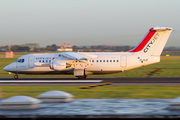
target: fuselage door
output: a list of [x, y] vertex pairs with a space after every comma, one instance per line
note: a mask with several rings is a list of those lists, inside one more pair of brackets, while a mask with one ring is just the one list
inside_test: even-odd
[[125, 68], [127, 65], [127, 56], [126, 55], [122, 55], [120, 58], [120, 64], [122, 68]]
[[33, 68], [34, 66], [34, 56], [29, 56], [29, 59], [28, 64], [30, 68]]

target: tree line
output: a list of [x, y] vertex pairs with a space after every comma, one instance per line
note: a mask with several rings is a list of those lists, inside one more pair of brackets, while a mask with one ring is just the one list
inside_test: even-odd
[[[115, 46], [101, 45], [85, 46], [78, 46], [74, 45], [73, 47], [72, 45], [73, 51], [90, 52], [95, 52], [99, 51], [103, 52], [104, 50], [104, 52], [109, 51], [115, 52], [128, 51], [132, 49], [133, 49], [134, 46]], [[48, 45], [45, 47], [35, 48], [31, 48], [27, 46], [16, 45], [12, 45], [11, 47], [11, 51], [16, 52], [33, 52], [50, 51], [58, 51], [56, 50], [60, 48], [60, 46], [55, 45], [57, 44], [51, 44], [53, 45]], [[180, 47], [167, 47], [163, 49], [165, 50], [163, 51], [180, 51]], [[8, 46], [1, 46], [0, 48], [0, 52], [8, 51]]]

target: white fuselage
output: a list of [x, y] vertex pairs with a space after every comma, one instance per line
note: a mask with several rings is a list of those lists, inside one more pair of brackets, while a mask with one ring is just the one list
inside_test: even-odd
[[[103, 52], [99, 53], [93, 52], [80, 52], [81, 54], [92, 55], [96, 55], [96, 57], [85, 60], [80, 61], [74, 60], [70, 60], [65, 57], [61, 56], [58, 56], [62, 54], [61, 53], [43, 54], [31, 54], [25, 55], [21, 57], [15, 62], [9, 65], [4, 69], [6, 69], [10, 72], [21, 74], [69, 74], [73, 74], [73, 70], [75, 69], [79, 69], [84, 68], [86, 73], [86, 75], [91, 74], [104, 74], [120, 72], [128, 70], [147, 65], [155, 63], [160, 61], [160, 57], [158, 55], [157, 57], [153, 56], [139, 56], [135, 54], [128, 52]], [[61, 63], [68, 63], [69, 65], [67, 68], [54, 70], [55, 69], [51, 69], [49, 64], [54, 61], [57, 61]], [[22, 59], [24, 59], [22, 63], [22, 61], [17, 61]]]

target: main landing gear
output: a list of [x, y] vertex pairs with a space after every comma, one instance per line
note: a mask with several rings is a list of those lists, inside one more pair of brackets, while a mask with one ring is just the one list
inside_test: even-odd
[[84, 79], [88, 76], [86, 75], [82, 76], [77, 76], [79, 80], [80, 79]]
[[14, 75], [14, 79], [18, 79], [18, 75], [16, 75], [18, 74]]

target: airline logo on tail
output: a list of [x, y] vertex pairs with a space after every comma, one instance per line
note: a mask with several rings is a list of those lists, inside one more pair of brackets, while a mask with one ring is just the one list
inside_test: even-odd
[[159, 36], [159, 35], [160, 34], [156, 33], [151, 42], [145, 47], [144, 52], [145, 53], [150, 49], [151, 45], [153, 45]]

